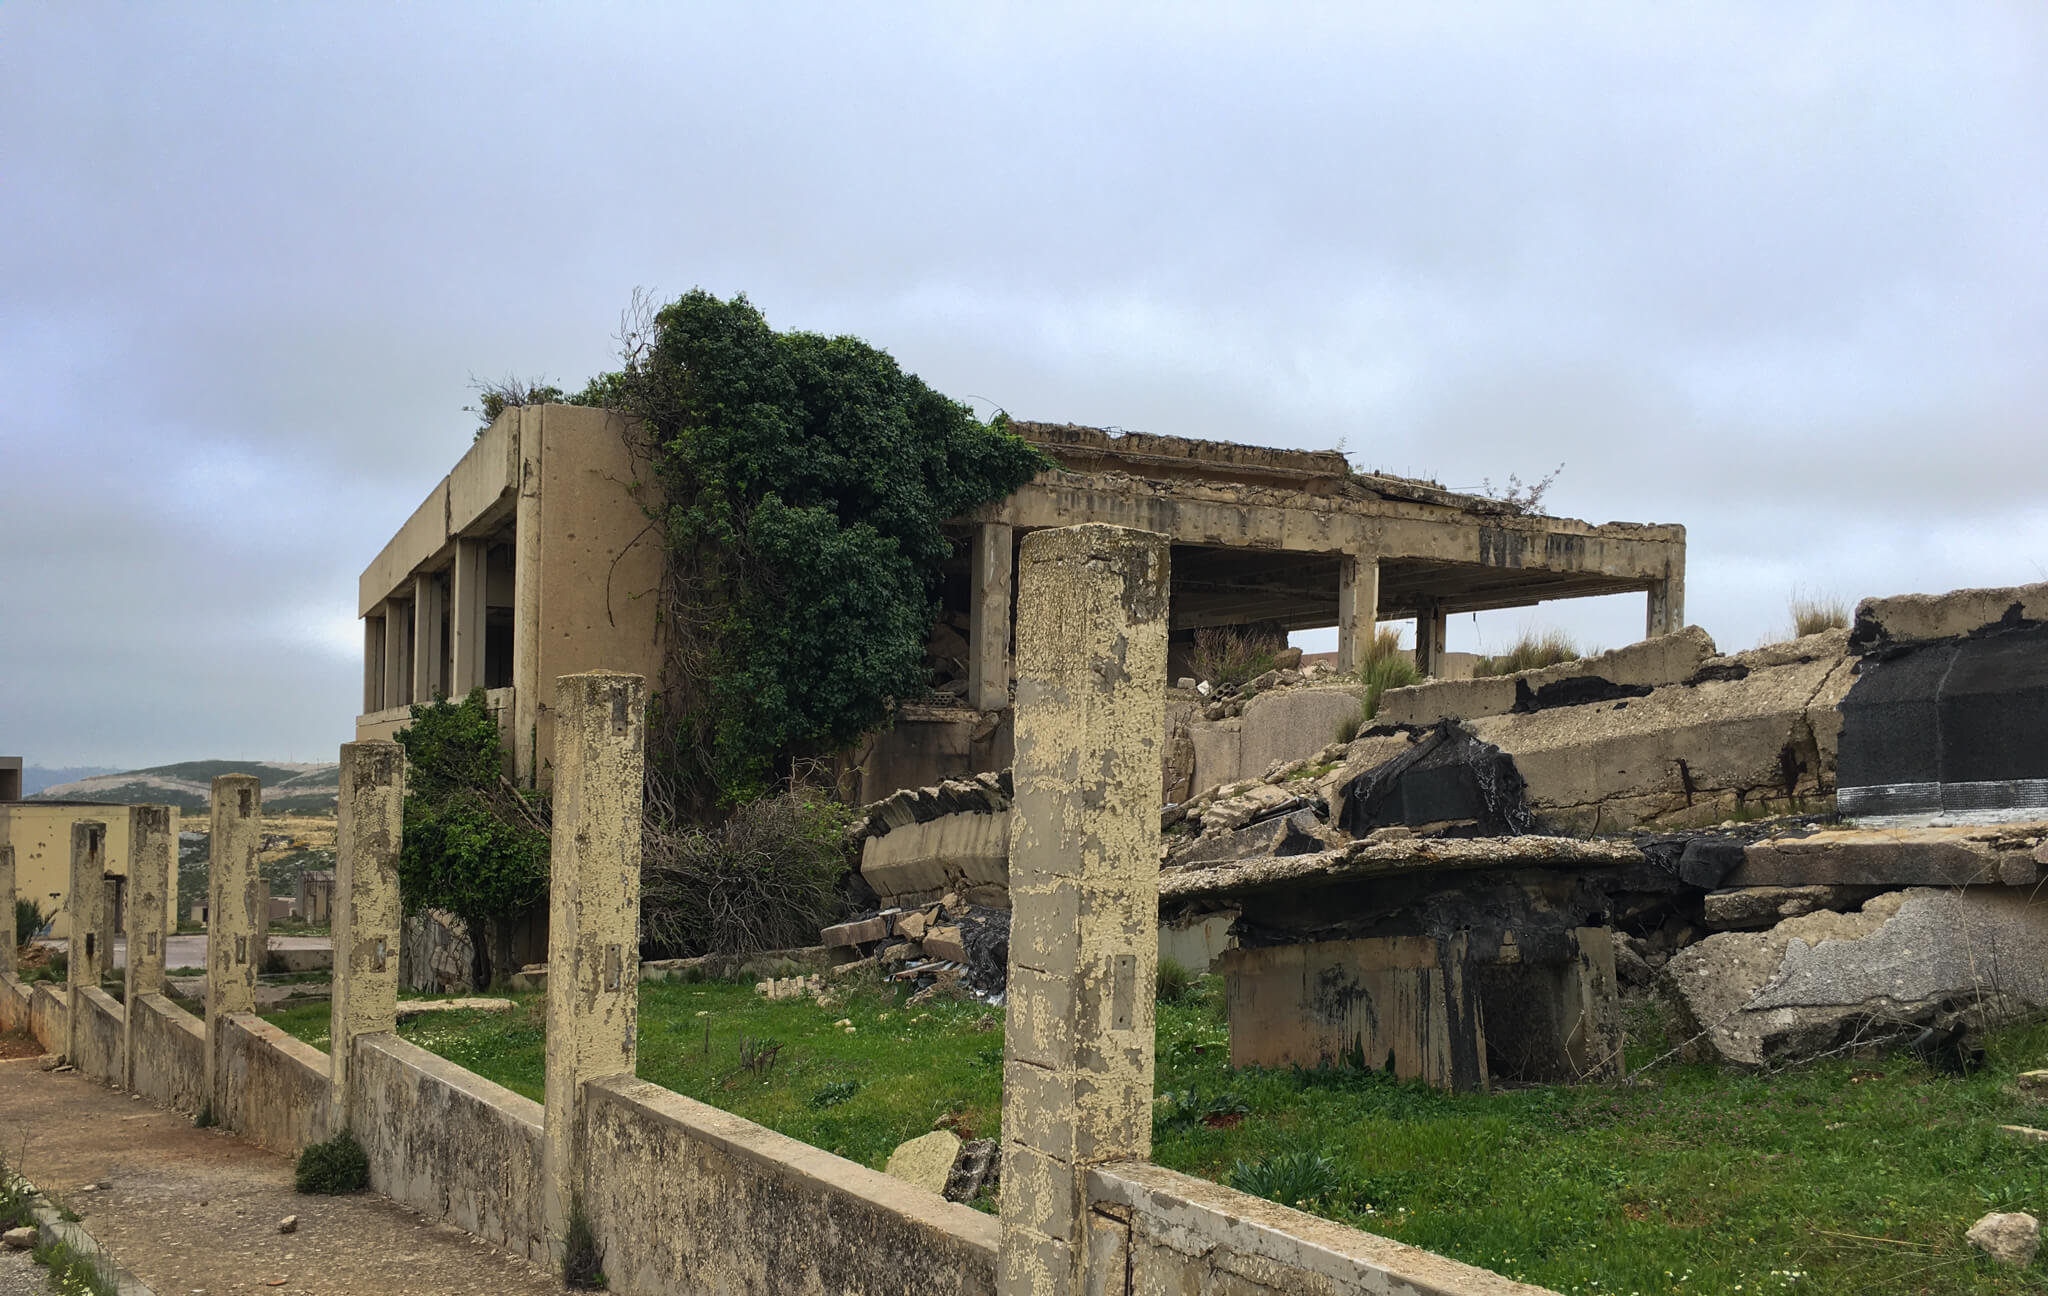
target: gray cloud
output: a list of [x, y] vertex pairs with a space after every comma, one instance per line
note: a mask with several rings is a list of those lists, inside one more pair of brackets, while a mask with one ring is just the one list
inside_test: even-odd
[[[2044, 577], [2048, 320], [2048, 19], [2024, 2], [1936, 13], [1905, 6], [1527, 6], [1499, 3], [1378, 12], [1346, 6], [918, 6], [178, 8], [11, 5], [0, 10], [0, 155], [8, 159], [9, 201], [0, 207], [0, 553], [0, 746], [48, 763], [323, 754], [349, 735], [361, 673], [352, 619], [355, 575], [469, 439], [469, 378], [515, 371], [574, 382], [609, 362], [610, 334], [631, 288], [745, 290], [782, 326], [861, 333], [947, 391], [1028, 416], [1293, 445], [1344, 445], [1360, 463], [1467, 486], [1567, 465], [1549, 499], [1561, 513], [1688, 524], [1690, 616], [1736, 647], [1771, 632], [1793, 587], [1843, 596]], [[1453, 647], [1495, 643], [1536, 618], [1612, 645], [1640, 633], [1640, 606], [1601, 599], [1454, 625]]]

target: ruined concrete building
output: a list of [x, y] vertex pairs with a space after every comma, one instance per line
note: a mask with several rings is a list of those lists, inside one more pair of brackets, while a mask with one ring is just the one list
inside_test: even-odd
[[[1339, 673], [1345, 674], [1377, 621], [1416, 618], [1418, 663], [1426, 675], [1442, 675], [1445, 618], [1456, 613], [1532, 605], [1543, 600], [1640, 591], [1646, 595], [1646, 637], [1667, 634], [1683, 625], [1685, 538], [1682, 526], [1587, 522], [1517, 513], [1511, 506], [1408, 479], [1353, 472], [1341, 453], [1296, 451], [1038, 423], [1011, 425], [1058, 464], [980, 515], [958, 519], [931, 646], [935, 694], [900, 705], [895, 726], [861, 756], [865, 797], [1008, 765], [1017, 547], [1030, 531], [1093, 521], [1161, 533], [1171, 541], [1172, 664], [1183, 662], [1197, 630], [1210, 627], [1337, 628]], [[634, 486], [639, 479], [618, 418], [595, 408], [549, 405], [509, 409], [488, 428], [361, 574], [358, 605], [365, 629], [364, 697], [357, 738], [387, 737], [407, 720], [406, 705], [485, 686], [504, 720], [520, 777], [547, 780], [534, 753], [552, 750], [544, 681], [598, 667], [660, 675], [654, 601], [662, 555]]]

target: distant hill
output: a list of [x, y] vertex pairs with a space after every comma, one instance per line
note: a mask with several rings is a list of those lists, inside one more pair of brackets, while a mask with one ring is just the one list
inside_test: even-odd
[[98, 775], [117, 772], [111, 767], [45, 767], [30, 765], [22, 769], [22, 796], [32, 796], [48, 787]]
[[292, 812], [333, 813], [338, 795], [338, 764], [281, 763], [254, 761], [206, 760], [179, 763], [135, 771], [102, 773], [45, 788], [30, 799], [66, 800], [121, 804], [153, 803], [172, 804], [187, 812], [204, 812], [210, 805], [212, 778], [227, 773], [255, 774], [262, 782], [262, 806], [266, 813]]

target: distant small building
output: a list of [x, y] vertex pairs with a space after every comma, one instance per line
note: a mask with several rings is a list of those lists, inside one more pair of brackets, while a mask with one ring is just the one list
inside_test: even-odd
[[[1202, 628], [1251, 625], [1278, 631], [1336, 627], [1339, 670], [1350, 670], [1379, 620], [1417, 619], [1417, 663], [1427, 676], [1446, 676], [1444, 622], [1455, 613], [1532, 605], [1543, 600], [1639, 591], [1646, 595], [1646, 636], [1683, 626], [1685, 528], [1531, 516], [1503, 503], [1404, 478], [1353, 472], [1345, 456], [1021, 421], [1010, 425], [1057, 464], [1004, 500], [948, 525], [956, 547], [945, 568], [929, 660], [957, 668], [929, 698], [900, 705], [895, 724], [860, 754], [862, 799], [1007, 765], [1017, 544], [1030, 530], [1099, 521], [1170, 536], [1173, 654], [1180, 665]], [[551, 689], [556, 676], [599, 668], [660, 675], [655, 597], [663, 566], [659, 532], [650, 526], [621, 417], [599, 409], [550, 404], [505, 410], [362, 572], [358, 601], [365, 632], [364, 700], [357, 738], [388, 737], [408, 721], [408, 705], [485, 686], [506, 730], [517, 777], [545, 784], [552, 742]]]

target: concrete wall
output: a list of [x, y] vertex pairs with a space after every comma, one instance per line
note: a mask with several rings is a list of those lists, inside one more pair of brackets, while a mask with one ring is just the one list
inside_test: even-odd
[[46, 1052], [61, 1053], [68, 1047], [69, 1012], [65, 991], [49, 982], [38, 982], [32, 988], [30, 997], [28, 1030], [42, 1045]]
[[991, 1217], [645, 1082], [619, 1077], [590, 1083], [585, 1149], [585, 1203], [604, 1252], [604, 1268], [614, 1292], [845, 1296], [938, 1293], [954, 1296], [994, 1292], [998, 1222]]
[[254, 1015], [232, 1014], [222, 1024], [226, 1093], [225, 1108], [216, 1114], [225, 1127], [260, 1146], [290, 1156], [309, 1144], [330, 1138], [328, 1056]]
[[541, 1209], [542, 1106], [389, 1034], [360, 1037], [355, 1046], [350, 1075], [350, 1128], [368, 1153], [374, 1190], [540, 1263], [547, 1259]]
[[1126, 1282], [1113, 1290], [1134, 1294], [1211, 1293], [1244, 1296], [1315, 1293], [1319, 1296], [1542, 1296], [1543, 1290], [1406, 1245], [1349, 1228], [1205, 1181], [1141, 1162], [1125, 1162], [1091, 1169], [1086, 1180], [1091, 1211], [1089, 1245], [1112, 1273], [1121, 1270]]
[[1258, 695], [1247, 703], [1241, 716], [1220, 721], [1191, 723], [1189, 729], [1195, 748], [1193, 795], [1240, 779], [1262, 777], [1272, 765], [1306, 758], [1339, 739], [1338, 726], [1358, 719], [1364, 689], [1355, 685], [1295, 688]]
[[78, 1007], [80, 1019], [76, 1042], [77, 1056], [67, 1059], [80, 1071], [105, 1083], [119, 1084], [124, 1070], [124, 1022], [122, 1005], [97, 986], [80, 987]]
[[1385, 692], [1381, 699], [1375, 724], [1431, 724], [1445, 716], [1467, 719], [1508, 714], [1515, 708], [1519, 691], [1530, 693], [1566, 680], [1596, 677], [1617, 685], [1653, 687], [1680, 683], [1692, 677], [1716, 651], [1710, 636], [1696, 626], [1678, 632], [1554, 666], [1507, 676], [1439, 680]]
[[205, 1101], [205, 1040], [203, 1023], [164, 996], [152, 994], [136, 998], [130, 1020], [131, 1047], [134, 1053], [133, 1090], [155, 1104], [196, 1116]]
[[21, 983], [11, 974], [0, 974], [0, 1032], [11, 1033], [29, 1032], [31, 1023], [31, 1006], [32, 987]]
[[[83, 820], [105, 823], [104, 872], [126, 876], [129, 856], [129, 819], [127, 806], [95, 803], [26, 801], [0, 804], [0, 845], [13, 845], [16, 854], [16, 896], [36, 901], [46, 914], [57, 911], [51, 934], [68, 938], [70, 925], [62, 907], [69, 890], [72, 824]], [[178, 812], [172, 809], [171, 833], [178, 832]]]

